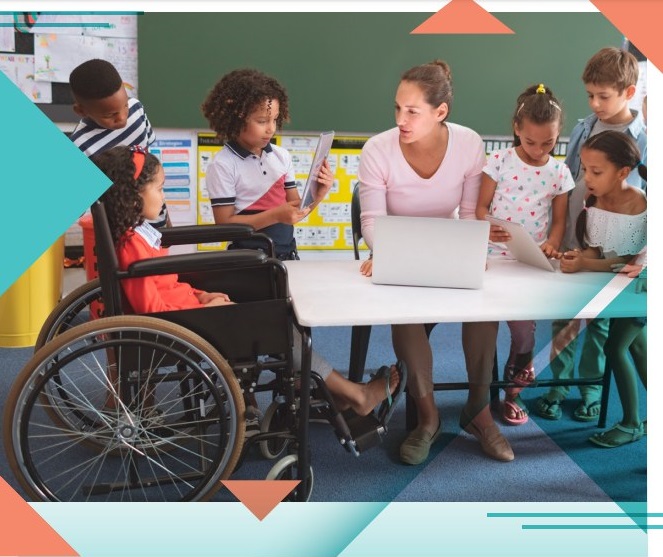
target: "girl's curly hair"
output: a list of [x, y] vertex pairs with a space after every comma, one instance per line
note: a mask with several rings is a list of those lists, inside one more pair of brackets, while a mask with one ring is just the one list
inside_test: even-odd
[[281, 129], [283, 123], [289, 121], [289, 110], [287, 93], [281, 84], [275, 79], [257, 70], [251, 69], [237, 69], [223, 76], [216, 84], [210, 92], [201, 107], [203, 114], [208, 121], [211, 129], [216, 132], [219, 138], [223, 141], [236, 139], [243, 128], [248, 117], [251, 113], [265, 103], [275, 99], [279, 101], [279, 115], [277, 119], [277, 128]]
[[118, 146], [93, 156], [91, 160], [113, 183], [99, 199], [104, 203], [113, 240], [116, 245], [125, 232], [141, 224], [145, 220], [142, 215], [143, 201], [139, 194], [155, 176], [160, 164], [158, 158], [146, 152], [144, 166], [137, 180], [134, 180], [135, 166], [133, 160], [133, 153], [129, 146]]

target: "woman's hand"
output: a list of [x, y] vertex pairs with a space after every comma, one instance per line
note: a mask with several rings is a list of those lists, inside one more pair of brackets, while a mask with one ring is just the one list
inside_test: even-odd
[[364, 261], [363, 261], [360, 267], [360, 270], [361, 274], [368, 277], [372, 276], [372, 258], [370, 258]]
[[511, 235], [503, 228], [497, 225], [491, 224], [490, 227], [490, 231], [489, 240], [492, 242], [503, 243], [508, 241], [511, 239]]
[[584, 257], [580, 251], [576, 249], [571, 251], [564, 252], [560, 261], [560, 268], [562, 272], [569, 273], [574, 273], [582, 270], [583, 268]]

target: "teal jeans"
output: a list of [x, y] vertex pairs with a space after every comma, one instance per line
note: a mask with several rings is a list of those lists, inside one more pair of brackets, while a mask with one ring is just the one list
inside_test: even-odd
[[[577, 338], [580, 331], [581, 320], [555, 320], [552, 324], [553, 339], [552, 340], [550, 368], [554, 379], [570, 379], [574, 377], [575, 359], [577, 347]], [[606, 360], [604, 349], [609, 329], [609, 319], [598, 318], [590, 320], [586, 320], [587, 324], [578, 369], [578, 378], [595, 379], [602, 377], [604, 373]], [[599, 385], [579, 386], [582, 399], [590, 403], [600, 399], [602, 387]], [[552, 387], [547, 396], [548, 400], [564, 400], [570, 391], [570, 387], [564, 386]]]

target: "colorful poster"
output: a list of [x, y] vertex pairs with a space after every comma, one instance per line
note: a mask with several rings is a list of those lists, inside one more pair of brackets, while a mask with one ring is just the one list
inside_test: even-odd
[[109, 38], [84, 35], [62, 35], [53, 33], [49, 34], [36, 33], [34, 37], [35, 43], [35, 77], [36, 81], [68, 82], [71, 71], [81, 63], [92, 58], [100, 58], [111, 62], [119, 72], [130, 94], [135, 97], [138, 81], [137, 58], [137, 40], [133, 38]]
[[13, 15], [0, 14], [0, 52], [15, 52], [15, 38], [13, 24]]

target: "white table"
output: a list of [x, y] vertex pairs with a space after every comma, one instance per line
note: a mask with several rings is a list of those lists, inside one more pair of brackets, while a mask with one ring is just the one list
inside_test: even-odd
[[[297, 322], [304, 329], [305, 347], [310, 346], [310, 327], [351, 326], [361, 328], [370, 335], [370, 326], [392, 324], [555, 319], [606, 317], [625, 317], [646, 315], [646, 294], [635, 294], [631, 279], [619, 274], [589, 272], [566, 274], [559, 271], [553, 273], [513, 261], [490, 260], [485, 274], [483, 289], [473, 290], [375, 285], [359, 272], [360, 261], [286, 261], [293, 306]], [[363, 363], [353, 337], [349, 374], [354, 381], [363, 374]], [[466, 388], [466, 384], [438, 384], [436, 388]], [[557, 381], [538, 382], [541, 387]], [[570, 380], [567, 384], [579, 384], [580, 380]], [[619, 304], [611, 303], [619, 295]], [[502, 385], [495, 385], [495, 392]]]
[[[513, 261], [490, 260], [486, 271], [483, 289], [475, 290], [377, 285], [359, 272], [360, 261], [286, 261], [293, 306], [298, 323], [305, 327], [346, 326], [420, 323], [554, 319], [602, 317], [624, 317], [646, 315], [646, 294], [634, 294], [632, 287], [622, 291], [632, 280], [620, 274], [587, 272], [571, 274], [549, 272]], [[621, 292], [619, 307], [605, 306]]]

